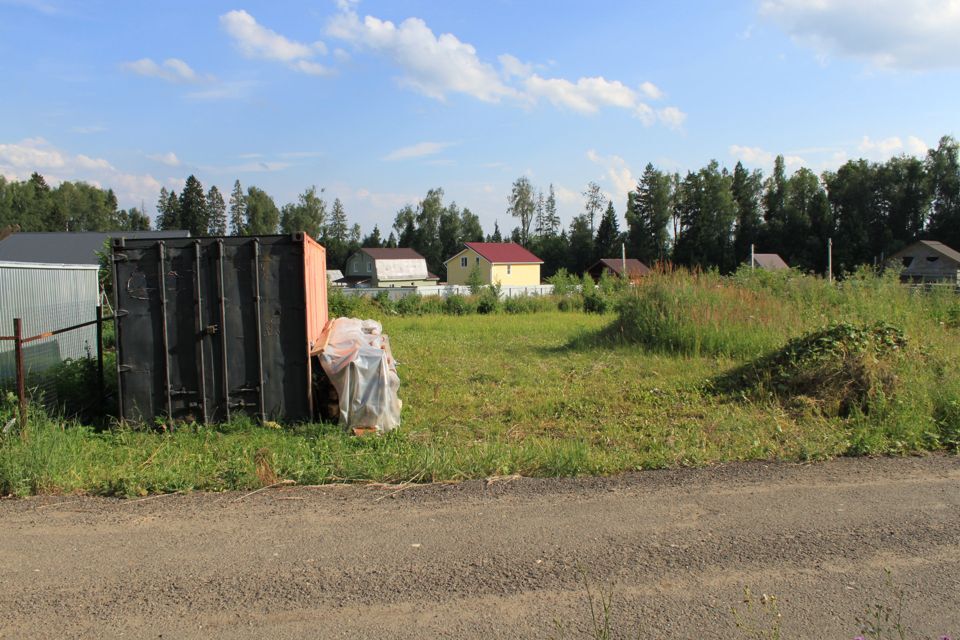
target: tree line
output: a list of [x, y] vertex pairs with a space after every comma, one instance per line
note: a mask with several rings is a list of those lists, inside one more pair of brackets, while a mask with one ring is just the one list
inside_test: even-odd
[[137, 208], [120, 209], [113, 189], [102, 189], [83, 182], [65, 181], [52, 189], [41, 174], [34, 172], [29, 179], [22, 181], [8, 181], [0, 174], [0, 229], [17, 226], [23, 231], [93, 231], [124, 230], [129, 231], [150, 229], [150, 218]]
[[[513, 182], [505, 211], [518, 225], [505, 235], [496, 220], [492, 233], [485, 234], [477, 214], [455, 202], [445, 203], [443, 188], [433, 188], [415, 205], [406, 205], [397, 212], [385, 239], [378, 224], [364, 237], [358, 224], [350, 224], [339, 197], [329, 204], [315, 187], [307, 188], [294, 202], [278, 207], [271, 196], [255, 185], [244, 189], [237, 179], [227, 200], [215, 185], [206, 190], [195, 176], [188, 177], [180, 193], [162, 187], [157, 203], [156, 228], [189, 230], [192, 235], [243, 235], [306, 232], [326, 247], [329, 268], [342, 268], [348, 256], [361, 247], [412, 247], [424, 256], [432, 273], [445, 277], [443, 262], [469, 241], [515, 241], [543, 259], [542, 276], [549, 276], [561, 268], [579, 274], [600, 258], [619, 258], [623, 244], [629, 257], [651, 264], [665, 262], [729, 272], [748, 260], [751, 245], [760, 253], [778, 253], [792, 266], [820, 274], [826, 270], [826, 242], [833, 239], [835, 271], [842, 272], [863, 264], [877, 264], [916, 239], [934, 239], [960, 250], [960, 144], [947, 135], [923, 159], [902, 155], [880, 163], [857, 159], [819, 175], [804, 166], [788, 175], [783, 155], [776, 158], [770, 176], [737, 163], [732, 172], [715, 161], [682, 176], [647, 165], [623, 206], [626, 228], [621, 230], [616, 208], [594, 181], [585, 186], [582, 209], [565, 228], [560, 220], [553, 184], [544, 192], [524, 176]], [[139, 209], [118, 209], [115, 193], [80, 182], [65, 182], [52, 189], [36, 172], [27, 181], [7, 181], [0, 176], [0, 228], [17, 223], [23, 231], [149, 230], [151, 220]]]

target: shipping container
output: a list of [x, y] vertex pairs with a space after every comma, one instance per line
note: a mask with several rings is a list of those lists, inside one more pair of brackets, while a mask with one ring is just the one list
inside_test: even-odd
[[[12, 262], [0, 262], [0, 335], [13, 336], [13, 318], [21, 318], [23, 336], [32, 336], [94, 320], [99, 300], [98, 266], [88, 265]], [[96, 330], [93, 325], [31, 342], [23, 347], [25, 374], [37, 384], [43, 384], [43, 379], [36, 376], [68, 359], [79, 359], [96, 355]], [[13, 340], [0, 340], [0, 385], [15, 378], [14, 345]]]
[[223, 422], [240, 413], [268, 420], [305, 421], [315, 418], [314, 376], [322, 374], [314, 356], [319, 352], [327, 319], [326, 250], [304, 233], [283, 236], [223, 237], [151, 240], [114, 239], [113, 252], [118, 374], [119, 417], [134, 422], [170, 421]]

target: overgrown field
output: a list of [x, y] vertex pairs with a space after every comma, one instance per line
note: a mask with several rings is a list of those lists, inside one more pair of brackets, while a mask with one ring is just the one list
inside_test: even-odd
[[[743, 272], [733, 277], [678, 272], [654, 275], [632, 290], [603, 292], [606, 314], [544, 310], [548, 305], [529, 305], [529, 313], [495, 310], [487, 314], [399, 316], [396, 310], [368, 303], [363, 310], [382, 319], [400, 366], [404, 425], [386, 437], [346, 437], [335, 425], [303, 425], [274, 429], [242, 421], [212, 429], [184, 425], [171, 433], [116, 428], [102, 432], [34, 413], [26, 432], [0, 435], [0, 494], [83, 492], [130, 495], [187, 490], [253, 489], [285, 480], [300, 483], [438, 481], [516, 474], [547, 476], [614, 473], [629, 470], [759, 459], [808, 460], [840, 455], [905, 453], [956, 448], [960, 439], [960, 299], [953, 291], [913, 292], [890, 279], [861, 274], [835, 286], [808, 276]], [[0, 404], [0, 427], [15, 414], [10, 397]]]

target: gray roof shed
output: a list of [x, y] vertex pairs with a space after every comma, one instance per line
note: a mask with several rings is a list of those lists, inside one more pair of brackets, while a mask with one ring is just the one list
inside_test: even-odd
[[99, 264], [97, 251], [103, 251], [104, 243], [109, 239], [119, 237], [134, 239], [166, 239], [191, 237], [189, 231], [178, 231], [149, 231], [131, 232], [125, 231], [103, 232], [20, 232], [14, 233], [0, 242], [0, 261], [58, 264]]

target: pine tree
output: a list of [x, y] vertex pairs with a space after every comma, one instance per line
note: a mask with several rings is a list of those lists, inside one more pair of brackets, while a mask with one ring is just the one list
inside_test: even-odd
[[384, 246], [380, 231], [377, 225], [375, 225], [371, 233], [362, 240], [362, 247], [369, 248], [380, 248]]
[[179, 200], [179, 221], [182, 227], [190, 232], [192, 236], [205, 236], [209, 226], [208, 221], [207, 200], [201, 183], [194, 175], [190, 175], [187, 179]]
[[552, 236], [558, 236], [562, 231], [562, 224], [557, 211], [557, 206], [554, 188], [551, 182], [549, 186], [548, 195], [546, 199], [544, 208], [545, 226], [545, 235]]
[[221, 236], [226, 235], [227, 220], [226, 215], [226, 206], [223, 197], [216, 185], [210, 187], [206, 196], [206, 202], [208, 215], [209, 219], [208, 234], [214, 236]]
[[760, 196], [762, 181], [762, 173], [758, 170], [749, 173], [743, 166], [741, 162], [737, 162], [734, 170], [731, 190], [737, 209], [737, 218], [734, 243], [734, 250], [737, 262], [742, 263], [749, 260], [750, 247], [759, 241], [763, 222], [760, 210]]
[[[315, 239], [321, 238], [324, 234], [325, 225], [327, 216], [326, 203], [317, 192], [316, 187], [312, 186], [299, 195], [297, 203], [288, 203], [282, 208], [280, 223], [282, 233], [290, 233], [303, 232]], [[323, 194], [323, 189], [319, 192]]]
[[236, 179], [230, 199], [230, 235], [237, 236], [245, 235], [246, 231], [246, 196], [243, 191], [239, 180]]
[[631, 256], [649, 264], [655, 261], [665, 259], [667, 255], [668, 235], [667, 227], [672, 213], [673, 197], [673, 180], [671, 176], [656, 169], [648, 163], [638, 183], [636, 190], [629, 193], [626, 216], [628, 227], [629, 248]]
[[168, 190], [162, 186], [156, 207], [157, 209], [157, 215], [156, 226], [158, 230], [178, 230], [182, 228], [180, 221], [179, 208], [179, 201], [175, 190]]
[[621, 254], [621, 236], [618, 222], [615, 210], [612, 201], [608, 201], [606, 210], [598, 226], [594, 245], [594, 259], [597, 260], [608, 257], [614, 257]]

